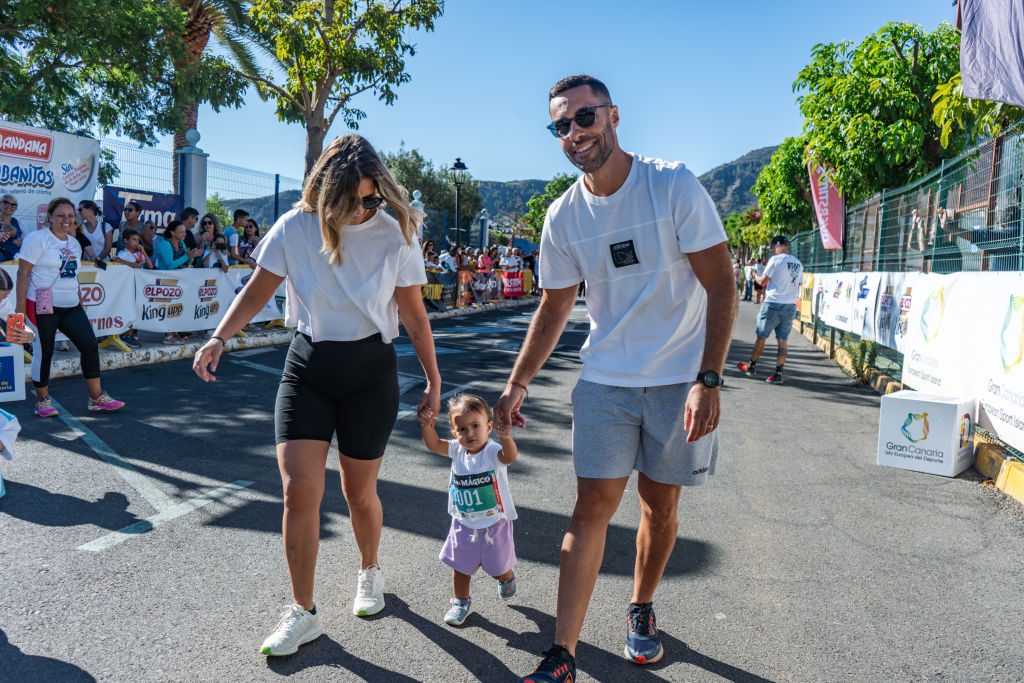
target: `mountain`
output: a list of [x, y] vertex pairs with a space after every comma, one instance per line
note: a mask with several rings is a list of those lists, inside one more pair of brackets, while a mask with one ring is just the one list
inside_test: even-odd
[[504, 182], [498, 181], [480, 181], [480, 195], [483, 207], [493, 217], [497, 217], [503, 211], [513, 214], [523, 215], [527, 209], [526, 204], [535, 194], [543, 193], [545, 185], [550, 181], [533, 179]]
[[723, 219], [730, 214], [750, 208], [757, 204], [757, 198], [752, 194], [751, 189], [761, 170], [769, 161], [778, 146], [771, 146], [754, 150], [733, 161], [717, 167], [699, 177], [700, 181], [710, 195]]
[[[751, 151], [736, 160], [717, 167], [699, 177], [700, 181], [711, 196], [722, 217], [756, 206], [757, 200], [750, 190], [762, 168], [766, 165], [778, 146], [771, 146]], [[504, 182], [498, 181], [479, 181], [482, 205], [493, 218], [500, 216], [502, 211], [521, 215], [525, 213], [528, 200], [536, 194], [543, 192], [548, 180], [530, 179]], [[243, 208], [262, 225], [273, 223], [273, 195], [250, 199], [224, 199], [227, 209]], [[279, 212], [283, 213], [290, 209], [301, 193], [297, 190], [281, 192], [279, 199]]]

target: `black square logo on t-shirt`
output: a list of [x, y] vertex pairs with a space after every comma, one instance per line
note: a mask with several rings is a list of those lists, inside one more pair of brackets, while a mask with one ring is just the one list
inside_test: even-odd
[[611, 244], [610, 248], [613, 265], [617, 268], [638, 264], [639, 262], [632, 239], [625, 241]]

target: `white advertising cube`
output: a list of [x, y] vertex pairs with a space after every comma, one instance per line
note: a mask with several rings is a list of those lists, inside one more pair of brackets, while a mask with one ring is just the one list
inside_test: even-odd
[[892, 467], [951, 477], [955, 476], [973, 465], [974, 455], [973, 443], [974, 423], [976, 416], [976, 400], [926, 394], [911, 390], [902, 390], [882, 397], [881, 402], [877, 464]]
[[4, 342], [0, 342], [0, 402], [19, 400], [25, 400], [25, 380], [24, 351], [21, 345]]

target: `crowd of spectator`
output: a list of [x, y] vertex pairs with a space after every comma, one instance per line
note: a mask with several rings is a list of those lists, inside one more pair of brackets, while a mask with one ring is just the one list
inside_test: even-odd
[[[184, 209], [179, 220], [172, 220], [160, 231], [152, 220], [143, 220], [143, 209], [137, 201], [129, 201], [125, 204], [120, 223], [116, 226], [104, 220], [102, 212], [96, 202], [86, 199], [78, 203], [73, 224], [68, 228], [68, 235], [81, 246], [83, 260], [92, 262], [101, 270], [111, 263], [146, 269], [171, 270], [183, 268], [217, 268], [226, 272], [230, 266], [239, 264], [256, 266], [252, 255], [261, 238], [261, 226], [243, 209], [234, 210], [232, 224], [222, 230], [219, 218], [211, 212], [201, 216], [192, 206]], [[14, 196], [4, 195], [0, 200], [0, 261], [12, 261], [18, 258], [24, 235], [22, 226], [14, 215], [18, 207], [18, 201]], [[141, 347], [136, 330], [130, 330], [121, 335], [121, 340], [130, 347]], [[167, 334], [164, 341], [168, 343], [179, 343], [184, 340], [177, 334]]]
[[473, 274], [471, 288], [477, 300], [490, 300], [502, 297], [502, 282], [509, 275], [529, 271], [533, 273], [531, 291], [526, 293], [536, 293], [536, 276], [537, 250], [525, 255], [519, 247], [493, 245], [486, 248], [465, 248], [458, 246], [449, 251], [445, 250], [438, 251], [433, 240], [427, 240], [422, 245], [424, 264], [427, 272], [437, 274], [465, 272]]

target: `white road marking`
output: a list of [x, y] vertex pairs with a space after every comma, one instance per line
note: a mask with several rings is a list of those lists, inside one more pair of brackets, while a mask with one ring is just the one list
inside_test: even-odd
[[99, 456], [106, 462], [114, 467], [116, 472], [156, 510], [161, 511], [171, 508], [175, 505], [171, 499], [154, 485], [152, 481], [119, 456], [93, 432], [70, 413], [51, 396], [51, 402], [58, 411], [58, 417]]
[[251, 481], [240, 480], [177, 504], [156, 487], [152, 481], [119, 456], [99, 437], [70, 413], [57, 401], [51, 397], [52, 404], [58, 411], [59, 418], [101, 458], [115, 468], [116, 472], [156, 510], [157, 514], [80, 546], [78, 550], [101, 551], [139, 534], [152, 530], [161, 524], [174, 519], [216, 500], [223, 498], [253, 484]]
[[229, 358], [230, 362], [274, 375], [278, 376], [282, 376], [282, 369], [256, 363], [249, 361], [241, 360], [233, 358]]
[[153, 530], [162, 524], [177, 518], [217, 500], [231, 495], [253, 484], [253, 481], [239, 480], [232, 483], [207, 492], [193, 498], [166, 508], [151, 516], [78, 547], [78, 550], [97, 552], [111, 547], [140, 534]]
[[[443, 401], [455, 395], [473, 387], [485, 383], [483, 380], [471, 382], [455, 388], [441, 395], [439, 400]], [[396, 418], [396, 422], [411, 414], [415, 414], [418, 406], [411, 406], [407, 404], [401, 404], [399, 413]]]

